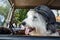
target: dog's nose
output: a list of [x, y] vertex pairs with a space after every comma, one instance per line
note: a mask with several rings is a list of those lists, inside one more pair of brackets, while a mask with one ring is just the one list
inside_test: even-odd
[[26, 25], [26, 22], [22, 22], [22, 25]]

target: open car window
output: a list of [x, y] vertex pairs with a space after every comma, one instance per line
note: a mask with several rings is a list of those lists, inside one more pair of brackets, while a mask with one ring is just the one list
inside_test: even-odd
[[[47, 30], [44, 30], [44, 28], [42, 27], [43, 29], [40, 28], [40, 29], [36, 27], [41, 27], [41, 26], [44, 26], [44, 23], [48, 24], [46, 28], [49, 32], [46, 33], [46, 32], [43, 34], [43, 36], [46, 36], [44, 35], [45, 33], [49, 35], [50, 34], [57, 32], [55, 31], [54, 26], [56, 24], [52, 23], [53, 25], [47, 23], [46, 22], [49, 22], [47, 21], [45, 22], [45, 20], [43, 16], [39, 14], [39, 12], [36, 11], [37, 11], [32, 9], [31, 10], [30, 9], [23, 9], [23, 8], [22, 9], [16, 9], [14, 5], [16, 4], [12, 3], [11, 5], [9, 3], [8, 0], [2, 0], [0, 2], [1, 5], [0, 5], [0, 25], [2, 28], [1, 28], [1, 34], [10, 34], [11, 33], [12, 35], [26, 35], [27, 36], [26, 34], [28, 34], [29, 35], [29, 33], [31, 32], [31, 30], [34, 30], [32, 31], [33, 33], [32, 33], [32, 36], [40, 36], [40, 35], [38, 35], [39, 34], [39, 32], [37, 33], [37, 31], [41, 31], [42, 32], [41, 35], [43, 32]], [[55, 19], [56, 19], [58, 25], [59, 24], [59, 26], [56, 26], [57, 29], [60, 29], [60, 19], [59, 18], [60, 18], [60, 10], [52, 10], [55, 16]], [[42, 12], [40, 11], [41, 13], [46, 13], [44, 10]], [[30, 13], [30, 14], [27, 14], [27, 13]], [[26, 23], [29, 23], [26, 25]], [[41, 31], [41, 30], [44, 30], [44, 31]], [[50, 30], [52, 33], [50, 33]], [[26, 25], [25, 27], [24, 25]], [[49, 25], [51, 26], [49, 27]], [[35, 29], [37, 29], [36, 31]], [[36, 32], [35, 34], [34, 32]], [[51, 17], [50, 15], [49, 16]], [[41, 18], [41, 21], [40, 18]], [[48, 20], [49, 20], [49, 17]], [[50, 11], [48, 10], [50, 12]], [[34, 13], [36, 13], [34, 14]], [[51, 22], [53, 22], [51, 21]], [[32, 26], [32, 25], [34, 25]], [[3, 27], [5, 27], [3, 28]], [[27, 29], [27, 28], [29, 28]], [[5, 31], [3, 32], [3, 31]], [[48, 9], [48, 8], [47, 8]], [[29, 10], [30, 10], [30, 11]], [[38, 10], [39, 11], [39, 10]], [[29, 11], [29, 12], [28, 12]], [[36, 11], [36, 12], [35, 11]], [[30, 16], [30, 17], [29, 17]], [[50, 19], [51, 20], [51, 19]], [[40, 26], [41, 25], [41, 26]], [[46, 25], [45, 25], [46, 26]], [[53, 26], [53, 27], [52, 26]], [[41, 29], [41, 30], [40, 30]], [[48, 29], [49, 29], [49, 30]], [[49, 33], [49, 34], [48, 34]], [[58, 33], [57, 33], [58, 34]], [[35, 35], [36, 34], [36, 35]]]

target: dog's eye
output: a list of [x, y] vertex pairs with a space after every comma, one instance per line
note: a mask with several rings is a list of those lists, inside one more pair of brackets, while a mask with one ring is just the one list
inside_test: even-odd
[[33, 21], [36, 21], [37, 19], [37, 17], [35, 16], [33, 16]]
[[35, 15], [33, 18], [37, 18]]

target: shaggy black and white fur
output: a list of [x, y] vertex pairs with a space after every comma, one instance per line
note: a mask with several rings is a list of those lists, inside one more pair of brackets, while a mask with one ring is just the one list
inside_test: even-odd
[[[23, 27], [24, 25], [26, 29], [25, 30], [25, 34], [28, 35], [29, 33], [29, 35], [42, 36], [59, 36], [58, 32], [56, 30], [55, 21], [56, 23], [55, 17], [52, 11], [46, 6], [42, 5], [43, 6], [39, 6], [33, 9], [30, 9], [27, 13], [27, 18], [24, 19], [22, 23]], [[35, 30], [30, 30], [33, 29]]]

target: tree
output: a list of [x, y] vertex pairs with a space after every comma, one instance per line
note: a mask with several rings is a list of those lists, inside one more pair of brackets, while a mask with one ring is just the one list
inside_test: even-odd
[[26, 16], [28, 9], [17, 9], [15, 12], [14, 17], [14, 21], [15, 19], [16, 23], [21, 23], [24, 18], [26, 18]]

